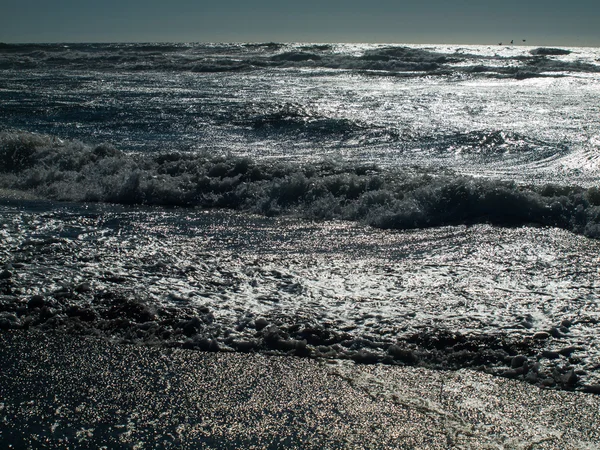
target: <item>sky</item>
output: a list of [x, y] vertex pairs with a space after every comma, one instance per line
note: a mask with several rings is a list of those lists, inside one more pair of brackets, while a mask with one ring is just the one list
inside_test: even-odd
[[350, 42], [475, 44], [520, 43], [525, 39], [529, 45], [600, 46], [600, 0], [409, 0], [306, 0], [302, 1], [270, 0], [216, 0], [0, 0], [0, 42], [14, 43], [39, 42]]

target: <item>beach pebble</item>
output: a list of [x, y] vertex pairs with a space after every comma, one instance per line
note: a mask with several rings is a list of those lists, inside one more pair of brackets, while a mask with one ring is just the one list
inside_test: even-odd
[[559, 350], [559, 352], [560, 354], [566, 357], [568, 357], [574, 352], [578, 349], [574, 348], [576, 347], [570, 346]]
[[262, 318], [258, 318], [255, 322], [255, 329], [258, 331], [260, 331], [266, 327], [269, 323], [267, 320], [261, 317]]
[[145, 323], [137, 324], [137, 328], [144, 331], [155, 330], [158, 328], [158, 324], [154, 322], [143, 322]]
[[536, 340], [547, 340], [550, 336], [550, 334], [542, 331], [543, 332], [538, 332], [533, 335], [533, 339]]
[[40, 309], [40, 317], [47, 319], [55, 316], [57, 312], [57, 310], [46, 305]]
[[235, 327], [235, 331], [240, 332], [244, 330], [248, 324], [247, 322], [240, 322], [242, 323], [238, 323]]
[[9, 279], [12, 277], [12, 273], [11, 272], [7, 270], [2, 270], [4, 271], [0, 272], [0, 279], [2, 280]]
[[562, 320], [560, 325], [563, 327], [567, 328], [571, 326], [572, 324], [571, 320], [565, 319], [563, 320]]
[[527, 320], [525, 320], [521, 322], [521, 324], [523, 327], [524, 328], [529, 329], [533, 328], [533, 323]]
[[66, 299], [70, 299], [73, 298], [73, 293], [66, 288], [62, 288], [52, 293], [53, 297], [58, 300]]
[[91, 292], [92, 290], [91, 285], [88, 283], [81, 283], [74, 288], [75, 291], [79, 293], [84, 293]]
[[17, 316], [11, 313], [3, 312], [5, 313], [0, 313], [0, 317], [4, 318], [12, 322], [18, 322], [19, 320]]
[[513, 369], [509, 369], [501, 373], [502, 378], [503, 377], [510, 378], [515, 378], [522, 374], [522, 371], [517, 370]]
[[520, 355], [513, 357], [511, 361], [511, 367], [512, 369], [519, 368], [523, 366], [527, 360], [527, 357], [523, 355]]
[[217, 341], [213, 339], [202, 338], [198, 340], [199, 348], [204, 351], [216, 352], [220, 351], [220, 347]]
[[573, 369], [572, 369], [567, 372], [567, 373], [563, 375], [561, 380], [565, 385], [572, 386], [576, 384], [578, 380], [578, 376], [575, 373]]
[[554, 379], [550, 377], [546, 378], [541, 381], [541, 385], [547, 387], [551, 387], [555, 385], [556, 383]]
[[45, 302], [44, 297], [41, 295], [35, 295], [31, 297], [31, 298], [28, 302], [28, 308], [32, 309], [41, 308], [44, 306]]
[[20, 328], [21, 326], [20, 320], [18, 319], [16, 315], [8, 313], [0, 313], [0, 329], [4, 330], [9, 329]]
[[562, 337], [563, 335], [559, 330], [558, 328], [554, 327], [552, 327], [549, 331], [549, 332], [553, 337], [558, 338]]
[[542, 357], [549, 359], [556, 359], [560, 357], [560, 355], [558, 352], [554, 351], [547, 350], [543, 350], [542, 353]]
[[529, 371], [525, 377], [525, 380], [530, 383], [534, 384], [537, 383], [538, 379], [538, 375], [535, 371], [531, 370], [533, 371]]

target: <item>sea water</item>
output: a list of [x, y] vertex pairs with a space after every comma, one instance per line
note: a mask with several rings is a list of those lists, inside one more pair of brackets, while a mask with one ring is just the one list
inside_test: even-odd
[[95, 335], [117, 341], [218, 351], [256, 352], [450, 369], [471, 368], [548, 387], [600, 392], [600, 240], [600, 49], [588, 48], [541, 48], [518, 46], [268, 44], [76, 44], [0, 45], [0, 327]]

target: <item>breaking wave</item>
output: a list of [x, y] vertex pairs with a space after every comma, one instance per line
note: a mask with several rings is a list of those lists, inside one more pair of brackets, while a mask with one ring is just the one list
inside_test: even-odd
[[571, 55], [571, 50], [551, 48], [538, 48], [517, 56], [490, 55], [486, 56], [455, 52], [449, 53], [405, 46], [390, 46], [367, 48], [360, 51], [340, 51], [332, 44], [299, 45], [275, 43], [255, 44], [152, 44], [0, 44], [0, 69], [16, 70], [47, 69], [102, 70], [216, 72], [250, 71], [268, 68], [317, 68], [361, 71], [373, 74], [396, 74], [459, 75], [515, 78], [520, 79], [535, 77], [560, 76], [563, 71], [599, 73], [600, 68], [597, 64], [578, 60], [561, 60], [556, 57]]
[[435, 171], [420, 169], [382, 169], [375, 166], [326, 161], [305, 166], [288, 162], [258, 161], [247, 158], [190, 153], [140, 154], [125, 153], [109, 145], [90, 146], [74, 141], [63, 141], [55, 137], [22, 132], [0, 133], [0, 189], [26, 192], [41, 198], [61, 201], [195, 207], [204, 208], [227, 208], [268, 215], [295, 215], [312, 219], [339, 219], [363, 222], [375, 227], [393, 229], [420, 228], [453, 224], [486, 223], [509, 226], [532, 224], [559, 227], [596, 238], [600, 237], [600, 189], [557, 185], [525, 186], [499, 180], [461, 176], [449, 171]]

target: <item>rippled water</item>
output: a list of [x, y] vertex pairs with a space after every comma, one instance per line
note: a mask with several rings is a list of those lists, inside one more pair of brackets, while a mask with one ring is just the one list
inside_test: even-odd
[[267, 46], [131, 46], [114, 44], [102, 46], [8, 46], [0, 56], [3, 127], [40, 131], [89, 143], [110, 142], [122, 150], [153, 151], [205, 150], [243, 155], [309, 161], [325, 157], [374, 162], [380, 165], [449, 167], [466, 174], [482, 174], [526, 181], [593, 183], [597, 172], [597, 152], [600, 139], [597, 117], [600, 64], [597, 49], [570, 49], [566, 55], [539, 55], [530, 47], [482, 47], [340, 45], [322, 46], [281, 45]]
[[470, 367], [546, 386], [597, 391], [600, 383], [599, 282], [600, 195], [598, 189], [600, 54], [597, 49], [552, 50], [523, 47], [486, 47], [335, 45], [116, 45], [0, 46], [0, 197], [1, 327], [57, 329], [129, 341], [215, 350], [280, 353], [448, 368]]
[[[76, 324], [128, 340], [226, 349], [283, 352], [370, 361], [421, 363], [449, 368], [486, 366], [493, 373], [504, 373], [515, 355], [523, 353], [540, 366], [539, 373], [551, 379], [554, 362], [585, 372], [588, 382], [600, 381], [597, 376], [600, 316], [598, 270], [599, 243], [567, 232], [541, 228], [499, 228], [486, 225], [446, 227], [402, 232], [386, 232], [344, 222], [312, 222], [223, 213], [69, 206], [49, 209], [49, 204], [24, 207], [3, 207], [4, 256], [12, 263], [9, 294], [18, 296], [16, 324], [30, 323], [47, 328], [77, 329]], [[43, 298], [43, 311], [33, 311], [26, 304], [32, 298]], [[3, 301], [10, 304], [14, 301], [6, 294]]]

